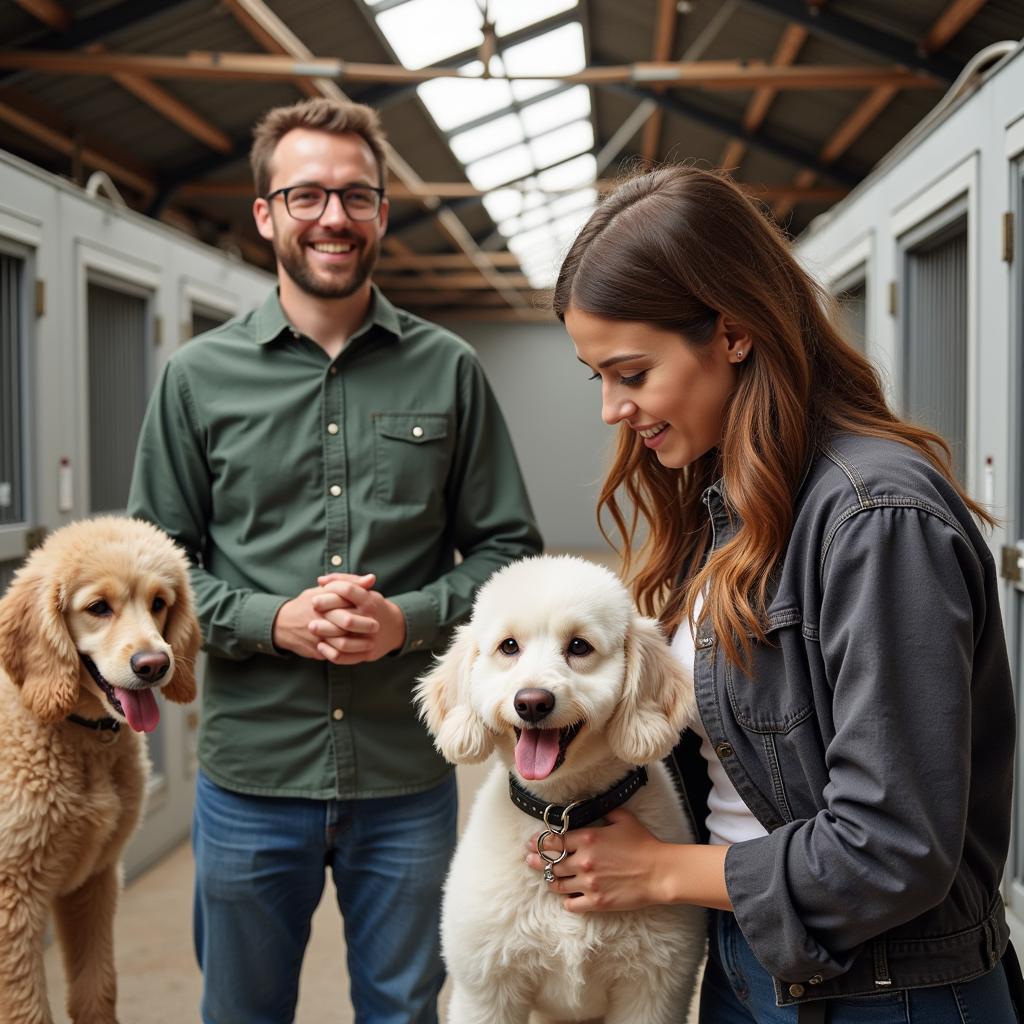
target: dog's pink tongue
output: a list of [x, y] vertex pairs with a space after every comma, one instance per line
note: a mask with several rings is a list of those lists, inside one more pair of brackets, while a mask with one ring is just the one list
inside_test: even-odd
[[556, 729], [523, 729], [517, 742], [515, 750], [515, 759], [517, 770], [522, 778], [528, 780], [539, 780], [547, 778], [554, 769], [558, 757], [560, 731]]
[[148, 733], [153, 731], [157, 726], [160, 715], [159, 709], [154, 695], [151, 689], [139, 690], [129, 690], [121, 688], [115, 688], [115, 693], [122, 707], [129, 725], [134, 731]]

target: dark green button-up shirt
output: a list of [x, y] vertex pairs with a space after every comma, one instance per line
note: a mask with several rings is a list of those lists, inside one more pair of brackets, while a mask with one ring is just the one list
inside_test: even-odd
[[[141, 432], [128, 510], [163, 527], [186, 551], [193, 562], [192, 579], [208, 657], [202, 695], [199, 759], [206, 775], [225, 788], [255, 794], [338, 799], [394, 795], [420, 791], [439, 783], [449, 771], [411, 705], [411, 686], [470, 609], [475, 590], [493, 571], [512, 560], [539, 552], [541, 543], [504, 419], [471, 348], [451, 333], [394, 307], [375, 288], [370, 314], [333, 363], [318, 345], [290, 327], [275, 291], [261, 308], [211, 331], [173, 354], [158, 380]], [[377, 574], [377, 588], [400, 606], [407, 621], [405, 648], [374, 663], [343, 667], [274, 651], [271, 625], [280, 606], [330, 571]]]

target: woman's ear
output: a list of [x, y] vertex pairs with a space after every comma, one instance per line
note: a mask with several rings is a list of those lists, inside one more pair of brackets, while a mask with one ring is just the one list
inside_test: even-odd
[[493, 736], [471, 705], [469, 695], [472, 666], [479, 652], [468, 624], [460, 627], [451, 646], [428, 673], [419, 680], [413, 692], [420, 716], [434, 737], [436, 748], [449, 762], [459, 764], [474, 764], [485, 760], [493, 750]]
[[37, 554], [14, 579], [0, 605], [0, 663], [16, 686], [20, 687], [23, 704], [43, 722], [55, 722], [69, 714], [79, 698], [79, 677], [81, 661], [64, 619], [64, 597], [60, 580], [56, 575], [40, 570]]
[[754, 340], [748, 328], [726, 314], [721, 314], [719, 322], [719, 331], [723, 341], [728, 360], [733, 363], [741, 363], [748, 359], [754, 347]]
[[672, 654], [656, 620], [636, 615], [633, 620], [626, 641], [625, 676], [621, 701], [609, 723], [606, 735], [612, 749], [621, 759], [636, 765], [648, 764], [665, 756], [672, 750], [696, 709], [691, 675]]

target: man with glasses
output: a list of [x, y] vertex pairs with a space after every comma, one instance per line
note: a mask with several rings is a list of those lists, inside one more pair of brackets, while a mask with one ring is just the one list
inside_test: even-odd
[[300, 965], [329, 868], [345, 925], [352, 998], [359, 1024], [434, 1024], [443, 971], [437, 946], [440, 889], [455, 841], [455, 780], [413, 712], [410, 688], [469, 608], [476, 588], [499, 566], [540, 550], [540, 540], [504, 421], [471, 348], [445, 330], [392, 306], [370, 282], [387, 222], [384, 140], [376, 114], [366, 106], [315, 99], [271, 111], [255, 129], [253, 151], [256, 228], [275, 248], [278, 287], [259, 309], [205, 334], [170, 357], [151, 400], [139, 444], [129, 507], [169, 532], [188, 551], [208, 656], [204, 684], [193, 839], [196, 862], [194, 939], [203, 977], [203, 1024], [282, 1024], [294, 1018]]

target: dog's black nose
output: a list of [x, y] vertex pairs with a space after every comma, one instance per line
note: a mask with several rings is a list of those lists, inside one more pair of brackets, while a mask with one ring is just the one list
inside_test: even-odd
[[528, 722], [536, 722], [541, 720], [551, 713], [555, 704], [555, 697], [550, 691], [538, 688], [524, 688], [517, 692], [514, 699], [515, 710], [521, 719]]
[[133, 672], [141, 681], [151, 683], [161, 680], [168, 670], [170, 662], [168, 654], [156, 651], [142, 651], [131, 655], [130, 664]]

